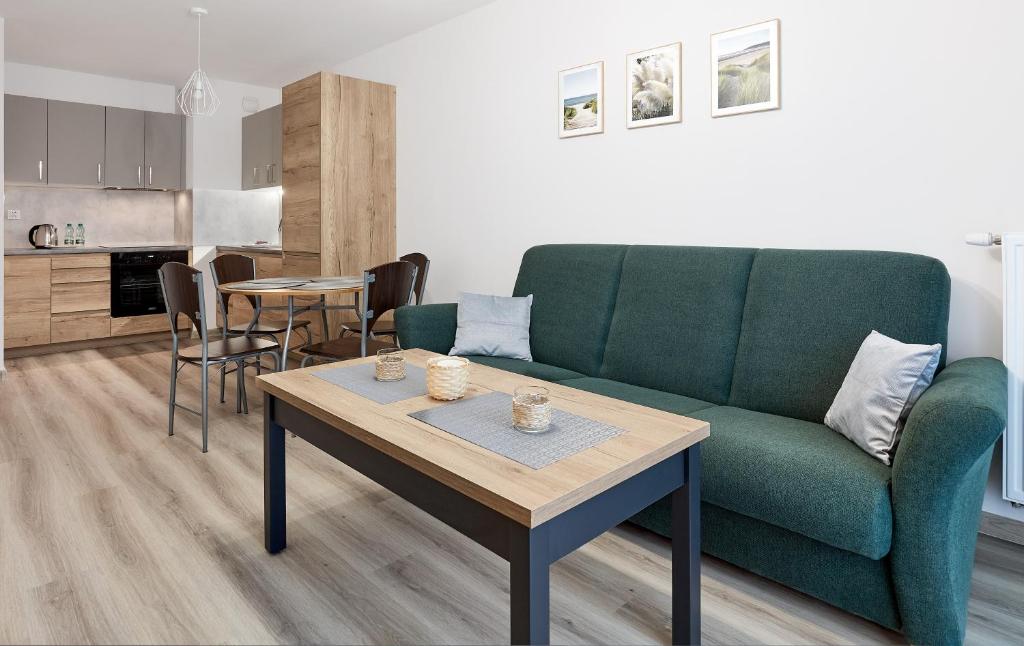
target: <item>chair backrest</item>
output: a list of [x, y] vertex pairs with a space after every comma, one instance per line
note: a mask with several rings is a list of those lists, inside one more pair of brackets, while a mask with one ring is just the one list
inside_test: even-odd
[[177, 339], [177, 318], [179, 314], [184, 314], [196, 328], [205, 344], [206, 340], [205, 309], [203, 290], [202, 272], [185, 264], [174, 262], [164, 263], [158, 272], [161, 286], [174, 338]]
[[[225, 254], [215, 258], [209, 263], [215, 290], [222, 284], [252, 280], [256, 278], [255, 260], [251, 257], [237, 254]], [[218, 289], [216, 294], [222, 315], [227, 320], [228, 307], [231, 295], [222, 293]], [[246, 296], [254, 310], [256, 306], [256, 299], [252, 296]]]
[[408, 304], [411, 300], [418, 270], [415, 264], [401, 260], [377, 266], [364, 272], [364, 292], [365, 314], [364, 319], [366, 332], [372, 331], [374, 325], [386, 312]]
[[417, 273], [414, 287], [415, 299], [415, 304], [418, 305], [422, 304], [423, 293], [430, 263], [429, 259], [423, 253], [415, 252], [401, 256], [399, 260], [413, 263], [417, 268]]

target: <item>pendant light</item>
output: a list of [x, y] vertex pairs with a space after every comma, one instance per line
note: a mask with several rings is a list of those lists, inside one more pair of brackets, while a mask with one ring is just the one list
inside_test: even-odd
[[201, 54], [201, 18], [209, 13], [205, 8], [193, 7], [188, 12], [197, 19], [197, 67], [178, 94], [177, 101], [182, 113], [188, 117], [212, 116], [220, 106], [220, 100], [217, 96], [210, 80], [202, 69], [200, 60]]

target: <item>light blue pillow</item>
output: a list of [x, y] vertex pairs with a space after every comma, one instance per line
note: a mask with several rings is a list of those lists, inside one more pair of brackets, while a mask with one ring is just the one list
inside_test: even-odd
[[507, 297], [462, 293], [459, 298], [455, 344], [448, 354], [455, 356], [492, 356], [532, 361], [529, 338], [530, 317], [533, 295], [522, 297]]

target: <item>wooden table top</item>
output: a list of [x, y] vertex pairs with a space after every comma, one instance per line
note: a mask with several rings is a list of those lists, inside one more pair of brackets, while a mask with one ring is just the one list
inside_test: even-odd
[[[251, 296], [265, 296], [270, 295], [304, 297], [322, 294], [339, 294], [361, 292], [363, 288], [363, 276], [353, 276], [331, 277], [326, 276], [314, 277], [286, 277], [226, 283], [219, 286], [218, 290], [224, 293]], [[301, 287], [275, 287], [275, 280], [277, 284], [298, 283], [306, 283]], [[254, 288], [253, 284], [265, 283], [265, 287]]]
[[[386, 405], [379, 404], [319, 378], [312, 373], [341, 366], [337, 363], [259, 376], [256, 381], [263, 390], [524, 525], [534, 527], [710, 436], [708, 423], [477, 364], [470, 364], [470, 385], [466, 397], [497, 391], [511, 393], [518, 386], [535, 383], [549, 389], [553, 407], [623, 428], [626, 432], [539, 470], [535, 470], [408, 416], [410, 412], [447, 404], [423, 396]], [[424, 367], [428, 358], [439, 355], [423, 350], [402, 351], [408, 363]], [[374, 356], [343, 363], [350, 364], [374, 362]]]

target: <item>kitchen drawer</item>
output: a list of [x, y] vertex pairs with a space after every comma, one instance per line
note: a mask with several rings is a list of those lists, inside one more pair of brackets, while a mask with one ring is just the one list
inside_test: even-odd
[[109, 311], [54, 315], [51, 319], [50, 332], [50, 342], [54, 343], [85, 340], [109, 337], [111, 328]]
[[[111, 324], [110, 335], [114, 337], [119, 336], [165, 332], [170, 332], [170, 326], [167, 314], [158, 314], [111, 318]], [[187, 317], [179, 314], [177, 323], [179, 330], [187, 330], [190, 324]]]
[[254, 255], [256, 266], [256, 272], [257, 278], [261, 278], [282, 277], [283, 258], [281, 254], [269, 254], [259, 253]]
[[69, 268], [65, 269], [57, 268], [52, 269], [51, 274], [51, 284], [57, 284], [79, 283], [94, 282], [110, 282], [110, 270], [108, 265], [103, 267], [93, 267]]
[[109, 282], [103, 282], [56, 284], [52, 286], [50, 310], [53, 314], [105, 310], [110, 310], [110, 297], [111, 287]]
[[109, 268], [110, 264], [110, 254], [57, 254], [52, 257], [52, 270], [63, 269], [94, 268], [104, 267]]
[[4, 293], [5, 313], [10, 314], [39, 313], [49, 314], [51, 294], [50, 277], [50, 257], [14, 257], [5, 258], [4, 269]]
[[50, 316], [48, 312], [15, 312], [7, 311], [4, 316], [4, 344], [6, 348], [14, 348], [46, 344], [50, 343]]

